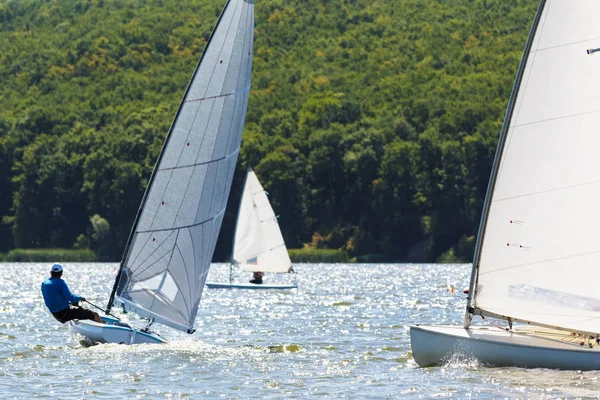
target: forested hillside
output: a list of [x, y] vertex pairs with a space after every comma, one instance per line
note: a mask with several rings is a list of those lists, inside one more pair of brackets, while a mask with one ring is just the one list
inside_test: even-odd
[[[306, 243], [323, 248], [343, 248], [355, 256], [372, 255], [372, 260], [406, 261], [415, 245], [424, 242], [424, 259], [433, 261], [452, 248], [468, 260], [471, 236], [476, 234], [497, 139], [517, 68], [538, 1], [532, 0], [257, 0], [253, 82], [239, 163], [215, 259], [223, 259], [228, 256], [245, 168], [252, 165], [269, 194], [289, 248], [297, 248]], [[99, 255], [118, 261], [148, 179], [183, 92], [226, 0], [0, 0], [0, 224], [0, 251], [21, 248], [91, 246]]]

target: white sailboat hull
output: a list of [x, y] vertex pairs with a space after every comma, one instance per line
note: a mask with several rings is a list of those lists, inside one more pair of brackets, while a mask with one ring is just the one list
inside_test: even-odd
[[87, 345], [92, 345], [102, 343], [135, 344], [150, 343], [154, 344], [163, 343], [167, 341], [154, 333], [150, 332], [144, 332], [129, 325], [112, 318], [102, 316], [101, 319], [107, 323], [102, 324], [89, 320], [74, 320], [70, 321], [70, 326], [73, 331], [83, 336], [86, 340]]
[[295, 289], [298, 287], [297, 284], [281, 285], [259, 284], [245, 284], [223, 283], [206, 283], [206, 286], [211, 289], [236, 289], [259, 290], [284, 290]]
[[452, 361], [453, 357], [473, 358], [486, 365], [573, 370], [600, 370], [600, 347], [594, 343], [594, 347], [590, 348], [586, 339], [581, 346], [582, 339], [571, 336], [566, 332], [555, 331], [540, 329], [528, 329], [521, 331], [505, 331], [497, 328], [473, 327], [466, 329], [462, 327], [450, 326], [410, 326], [410, 333], [413, 356], [417, 364], [422, 367], [428, 367], [442, 364]]

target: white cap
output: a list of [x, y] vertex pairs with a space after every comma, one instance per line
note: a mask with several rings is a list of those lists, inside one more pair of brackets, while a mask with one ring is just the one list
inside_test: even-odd
[[63, 270], [62, 265], [57, 263], [53, 264], [53, 265], [51, 269], [51, 272], [62, 272]]

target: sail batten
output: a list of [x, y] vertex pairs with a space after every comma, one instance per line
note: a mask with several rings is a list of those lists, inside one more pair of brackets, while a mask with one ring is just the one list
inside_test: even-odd
[[238, 156], [250, 87], [254, 20], [253, 2], [246, 0], [228, 0], [187, 89], [162, 150], [145, 195], [115, 286], [117, 298], [127, 308], [144, 316], [175, 328], [191, 332], [222, 221]]
[[495, 315], [545, 326], [552, 326], [574, 331], [600, 333], [600, 298], [595, 283], [589, 277], [594, 276], [600, 263], [600, 208], [597, 204], [600, 193], [600, 160], [596, 153], [600, 147], [600, 136], [597, 132], [597, 113], [600, 109], [600, 58], [589, 56], [589, 47], [600, 47], [600, 27], [593, 19], [600, 11], [600, 3], [595, 0], [548, 0], [541, 2], [513, 92], [512, 107], [504, 122], [505, 138], [501, 138], [497, 155], [497, 166], [490, 185], [479, 236], [471, 288], [473, 308]]

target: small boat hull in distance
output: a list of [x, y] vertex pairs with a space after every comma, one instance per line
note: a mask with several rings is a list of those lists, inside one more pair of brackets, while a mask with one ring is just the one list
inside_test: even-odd
[[482, 364], [496, 366], [509, 366], [531, 368], [542, 368], [572, 370], [600, 370], [600, 347], [592, 340], [589, 344], [587, 339], [573, 336], [566, 332], [540, 328], [525, 328], [506, 331], [497, 328], [475, 327], [466, 328], [454, 326], [410, 326], [410, 333], [412, 350], [416, 363], [423, 368], [453, 362], [454, 360], [475, 359]]
[[144, 332], [138, 329], [109, 316], [100, 316], [106, 324], [100, 324], [91, 320], [74, 320], [70, 321], [71, 329], [85, 338], [81, 343], [86, 347], [92, 345], [103, 343], [134, 344], [150, 343], [155, 344], [162, 343], [166, 343], [167, 341], [152, 331]]
[[206, 283], [206, 286], [211, 289], [238, 289], [261, 290], [274, 290], [295, 289], [298, 287], [297, 284], [283, 285], [256, 284], [250, 284], [216, 283]]

